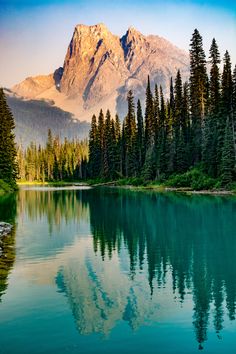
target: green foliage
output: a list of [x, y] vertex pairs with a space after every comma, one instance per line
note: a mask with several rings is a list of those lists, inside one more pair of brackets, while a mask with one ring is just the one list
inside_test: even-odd
[[206, 67], [206, 61], [205, 54], [203, 49], [203, 45], [202, 38], [198, 30], [195, 29], [191, 39], [190, 48], [190, 101], [192, 120], [192, 144], [191, 148], [192, 152], [192, 161], [194, 165], [201, 161], [202, 147], [202, 125], [207, 111], [208, 89], [208, 81]]
[[234, 147], [233, 140], [232, 123], [227, 120], [225, 131], [224, 141], [222, 155], [222, 183], [223, 185], [227, 185], [233, 182], [233, 179], [235, 171], [235, 162]]
[[5, 96], [3, 89], [0, 89], [0, 179], [4, 181], [11, 186], [9, 187], [15, 190], [16, 186], [17, 170], [18, 169], [16, 161], [16, 151], [15, 140], [14, 142], [15, 137], [13, 131], [15, 127], [14, 118], [7, 104]]
[[135, 186], [146, 186], [147, 184], [147, 180], [146, 182], [143, 178], [139, 177], [132, 177], [134, 178], [129, 178], [121, 179], [117, 181], [116, 180], [116, 185], [121, 186], [128, 186], [126, 185]]
[[170, 177], [165, 183], [168, 187], [190, 188], [194, 190], [207, 190], [212, 189], [217, 187], [218, 185], [216, 180], [208, 176], [204, 173], [198, 168], [194, 168], [182, 174], [177, 174]]
[[0, 194], [7, 193], [9, 193], [13, 191], [14, 189], [6, 182], [2, 180], [0, 180]]

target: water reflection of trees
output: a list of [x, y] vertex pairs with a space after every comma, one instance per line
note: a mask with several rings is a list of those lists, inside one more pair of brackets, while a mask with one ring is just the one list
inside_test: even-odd
[[197, 196], [181, 196], [173, 195], [133, 193], [110, 191], [111, 196], [106, 190], [86, 194], [86, 200], [89, 204], [91, 228], [94, 238], [94, 248], [95, 252], [99, 251], [104, 259], [106, 252], [110, 258], [115, 250], [120, 252], [123, 239], [129, 252], [130, 260], [130, 275], [134, 278], [136, 271], [141, 270], [146, 258], [148, 266], [148, 274], [151, 294], [155, 285], [164, 286], [166, 279], [167, 269], [171, 269], [173, 288], [173, 292], [178, 294], [179, 300], [183, 303], [187, 289], [192, 291], [194, 304], [193, 322], [200, 350], [207, 337], [207, 330], [209, 323], [210, 306], [214, 306], [214, 327], [218, 334], [223, 329], [224, 306], [224, 299], [226, 303], [226, 309], [230, 320], [235, 320], [236, 296], [236, 268], [233, 262], [236, 254], [236, 238], [234, 233], [236, 209], [236, 202], [228, 198]]
[[2, 296], [6, 291], [8, 286], [8, 280], [9, 274], [13, 266], [15, 259], [15, 227], [14, 222], [15, 224], [16, 210], [16, 194], [11, 194], [9, 195], [5, 195], [0, 197], [0, 220], [7, 222], [12, 223], [14, 226], [9, 236], [2, 237], [0, 241], [1, 243], [2, 253], [0, 256], [0, 303]]
[[19, 194], [18, 203], [19, 207], [19, 215], [20, 215], [26, 212], [31, 220], [39, 221], [46, 216], [50, 231], [52, 230], [54, 225], [60, 227], [62, 221], [65, 221], [67, 223], [71, 221], [78, 221], [79, 219], [88, 220], [88, 211], [85, 203], [82, 203], [82, 191], [76, 190], [41, 191], [39, 190], [21, 190]]
[[[49, 225], [60, 225], [61, 221], [84, 220], [88, 222], [92, 231], [94, 252], [101, 255], [104, 265], [95, 262], [93, 270], [87, 259], [81, 257], [79, 261], [65, 267], [59, 272], [56, 280], [60, 290], [67, 295], [80, 331], [85, 334], [94, 331], [107, 332], [119, 318], [122, 307], [126, 310], [122, 313], [122, 318], [130, 323], [132, 328], [136, 328], [145, 317], [153, 304], [159, 287], [165, 287], [167, 276], [171, 273], [173, 294], [182, 304], [190, 291], [193, 297], [193, 323], [200, 350], [207, 338], [207, 330], [210, 323], [211, 308], [213, 308], [213, 323], [218, 336], [223, 328], [223, 321], [226, 312], [230, 320], [235, 320], [236, 300], [236, 268], [233, 262], [236, 254], [236, 238], [234, 233], [236, 206], [235, 199], [219, 197], [195, 196], [134, 192], [112, 189], [96, 189], [98, 190], [78, 191], [43, 192], [21, 191], [20, 206], [22, 210], [26, 209], [30, 218], [37, 220], [46, 215]], [[120, 268], [117, 267], [115, 280], [105, 272], [107, 258], [122, 257], [124, 248], [129, 252], [129, 281], [119, 276]], [[138, 282], [142, 283], [139, 272], [143, 269], [149, 284], [149, 289], [135, 287]], [[100, 266], [96, 274], [92, 271]], [[122, 287], [128, 291], [119, 292]], [[111, 283], [107, 290], [107, 282]]]

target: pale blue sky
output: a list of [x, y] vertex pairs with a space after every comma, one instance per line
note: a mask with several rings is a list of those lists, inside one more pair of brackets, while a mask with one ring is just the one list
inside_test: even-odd
[[1, 0], [0, 19], [0, 85], [9, 87], [28, 76], [40, 74], [48, 74], [63, 64], [65, 54], [75, 26], [77, 23], [90, 24], [101, 22], [105, 23], [112, 32], [118, 35], [123, 35], [129, 26], [133, 26], [145, 34], [157, 34], [166, 38], [181, 48], [188, 50], [191, 36], [194, 28], [198, 28], [203, 37], [205, 49], [208, 56], [208, 51], [212, 38], [216, 38], [222, 55], [228, 48], [234, 65], [236, 61], [236, 47], [235, 43], [236, 33], [236, 1], [209, 0], [177, 1], [130, 0], [102, 1], [93, 0], [87, 1], [61, 0], [43, 0], [39, 1], [21, 0]]

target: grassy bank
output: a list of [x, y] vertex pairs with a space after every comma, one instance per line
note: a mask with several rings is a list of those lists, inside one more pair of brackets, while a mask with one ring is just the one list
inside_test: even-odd
[[166, 191], [174, 191], [204, 194], [236, 194], [236, 183], [233, 183], [226, 186], [221, 184], [223, 183], [220, 180], [212, 178], [205, 174], [200, 169], [194, 168], [182, 174], [176, 174], [171, 176], [167, 179], [163, 179], [152, 181], [147, 181], [141, 178], [127, 178], [115, 180], [111, 181], [103, 179], [95, 179], [87, 181], [89, 185], [96, 186], [110, 185], [111, 186], [118, 186], [128, 188], [145, 190]]

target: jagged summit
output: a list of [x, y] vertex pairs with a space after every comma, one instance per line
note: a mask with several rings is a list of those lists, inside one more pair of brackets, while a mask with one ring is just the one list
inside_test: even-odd
[[134, 36], [138, 35], [139, 37], [139, 35], [143, 36], [140, 31], [137, 30], [134, 26], [130, 26], [127, 31], [126, 34], [130, 35], [134, 35]]
[[154, 35], [146, 36], [133, 27], [129, 27], [125, 35], [120, 38], [109, 31], [105, 24], [100, 23], [95, 25], [88, 25], [80, 24], [76, 25], [67, 51], [62, 69], [56, 70], [54, 74], [28, 78], [19, 84], [14, 86], [12, 90], [17, 94], [27, 98], [54, 100], [56, 106], [73, 113], [77, 118], [89, 120], [93, 113], [97, 113], [100, 108], [109, 109], [114, 113], [116, 109], [122, 116], [126, 109], [126, 95], [128, 89], [132, 89], [137, 97], [143, 100], [146, 86], [147, 76], [151, 76], [152, 84], [157, 83], [163, 85], [164, 91], [168, 91], [170, 77], [175, 76], [178, 69], [180, 69], [184, 78], [189, 74], [189, 59], [187, 54], [163, 38]]
[[89, 33], [89, 32], [94, 34], [95, 35], [102, 35], [110, 33], [109, 29], [107, 27], [104, 23], [100, 23], [95, 25], [91, 25], [77, 24], [75, 27], [75, 32], [79, 33], [80, 34]]

